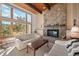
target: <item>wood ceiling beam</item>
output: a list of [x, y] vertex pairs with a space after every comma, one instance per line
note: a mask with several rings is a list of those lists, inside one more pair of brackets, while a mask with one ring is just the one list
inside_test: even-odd
[[30, 3], [24, 3], [29, 6], [33, 9], [40, 13], [41, 13], [43, 12]]
[[50, 5], [48, 3], [44, 3], [45, 7], [49, 9], [47, 10], [50, 10]]

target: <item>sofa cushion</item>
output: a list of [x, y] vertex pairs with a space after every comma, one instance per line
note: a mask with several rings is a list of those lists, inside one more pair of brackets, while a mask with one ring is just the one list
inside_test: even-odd
[[66, 48], [61, 45], [55, 44], [54, 45], [51, 49], [47, 55], [50, 56], [67, 56], [68, 55], [67, 52]]
[[55, 43], [56, 44], [63, 46], [65, 46], [65, 45], [67, 41], [61, 40], [56, 40]]
[[21, 34], [23, 35], [18, 35], [16, 38], [22, 41], [28, 40], [29, 38], [29, 34]]

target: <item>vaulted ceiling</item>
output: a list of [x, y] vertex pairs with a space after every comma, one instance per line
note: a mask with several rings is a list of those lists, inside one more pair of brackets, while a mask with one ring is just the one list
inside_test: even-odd
[[56, 4], [54, 3], [26, 3], [26, 5], [27, 5], [33, 9], [40, 13], [42, 13], [42, 11], [46, 10], [50, 10], [51, 6], [54, 6]]
[[51, 6], [53, 6], [57, 3], [16, 3], [16, 5], [22, 8], [24, 8], [24, 9], [29, 11], [33, 13], [42, 13], [42, 11], [46, 10], [50, 10]]

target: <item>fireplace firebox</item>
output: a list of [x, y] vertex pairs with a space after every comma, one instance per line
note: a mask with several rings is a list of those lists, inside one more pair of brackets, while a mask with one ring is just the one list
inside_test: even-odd
[[59, 37], [59, 29], [48, 29], [47, 32], [47, 36], [49, 36], [57, 38]]

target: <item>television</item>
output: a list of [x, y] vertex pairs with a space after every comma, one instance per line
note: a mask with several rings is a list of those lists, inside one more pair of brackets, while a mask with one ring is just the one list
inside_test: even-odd
[[59, 29], [48, 29], [47, 32], [47, 36], [49, 36], [57, 38], [59, 37]]

